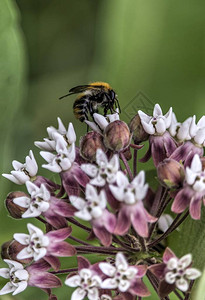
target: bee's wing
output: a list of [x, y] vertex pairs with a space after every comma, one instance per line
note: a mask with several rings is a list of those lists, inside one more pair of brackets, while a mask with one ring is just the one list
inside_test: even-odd
[[92, 85], [79, 85], [81, 86], [77, 86], [70, 89], [68, 94], [62, 96], [58, 99], [63, 99], [65, 97], [75, 94], [83, 92], [88, 89], [90, 88], [94, 88], [93, 87]]

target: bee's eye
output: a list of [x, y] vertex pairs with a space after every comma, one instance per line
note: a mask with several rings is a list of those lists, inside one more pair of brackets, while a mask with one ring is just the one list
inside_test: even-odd
[[112, 89], [110, 92], [110, 96], [113, 101], [115, 98], [115, 93]]

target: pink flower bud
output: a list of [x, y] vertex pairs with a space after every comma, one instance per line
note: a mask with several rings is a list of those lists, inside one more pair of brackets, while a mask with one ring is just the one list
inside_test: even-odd
[[18, 205], [13, 202], [13, 199], [19, 197], [24, 197], [22, 196], [28, 197], [28, 195], [23, 192], [17, 191], [16, 192], [12, 192], [8, 194], [6, 200], [5, 199], [5, 204], [7, 208], [7, 209], [12, 217], [16, 219], [20, 219], [22, 215], [26, 210], [26, 208], [24, 208]]
[[133, 139], [135, 144], [141, 143], [142, 142], [148, 140], [149, 136], [149, 135], [144, 129], [141, 123], [141, 120], [138, 114], [136, 114], [132, 119], [129, 124], [129, 127], [132, 134], [133, 132]]
[[117, 152], [121, 151], [125, 149], [129, 146], [131, 138], [131, 134], [128, 125], [124, 122], [119, 120], [115, 120], [117, 121], [112, 122], [105, 128], [104, 135], [104, 144], [105, 144], [107, 148], [111, 149], [113, 151], [117, 151]]
[[103, 143], [103, 137], [99, 133], [92, 131], [90, 132], [89, 132], [81, 138], [80, 143], [80, 153], [83, 158], [91, 162], [94, 162], [96, 159], [96, 152], [99, 148], [106, 152], [106, 149]]
[[5, 242], [1, 247], [1, 255], [2, 259], [8, 259], [18, 261], [21, 263], [23, 263], [27, 264], [31, 262], [31, 261], [30, 257], [29, 259], [18, 260], [17, 257], [18, 254], [25, 246], [22, 245], [18, 242], [14, 240], [12, 240]]
[[157, 170], [159, 179], [164, 183], [170, 188], [175, 187], [177, 187], [181, 185], [184, 179], [184, 169], [182, 165], [178, 162], [172, 159], [165, 159], [158, 165]]

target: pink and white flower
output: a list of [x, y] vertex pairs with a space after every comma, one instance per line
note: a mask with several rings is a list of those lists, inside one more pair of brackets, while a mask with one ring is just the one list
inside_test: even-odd
[[55, 173], [59, 173], [66, 170], [70, 169], [72, 165], [75, 160], [75, 153], [76, 155], [75, 148], [75, 144], [73, 143], [68, 147], [67, 143], [64, 138], [60, 134], [56, 133], [54, 133], [54, 135], [56, 139], [56, 144], [55, 149], [57, 153], [58, 154], [54, 154], [46, 151], [41, 151], [40, 153], [43, 158], [48, 162], [48, 164], [44, 164], [41, 166]]
[[5, 259], [4, 262], [7, 263], [9, 268], [1, 268], [0, 271], [0, 276], [2, 277], [10, 280], [0, 291], [0, 295], [9, 294], [7, 293], [12, 293], [13, 296], [23, 291], [27, 288], [28, 284], [29, 274], [24, 268], [23, 265], [18, 262], [11, 260], [9, 260]]
[[106, 183], [111, 184], [109, 183], [114, 183], [116, 180], [116, 176], [119, 169], [119, 158], [117, 154], [115, 154], [109, 161], [107, 158], [106, 154], [100, 149], [98, 149], [96, 155], [96, 160], [97, 166], [93, 164], [82, 164], [81, 167], [84, 172], [93, 179], [90, 180], [90, 184], [103, 187]]
[[172, 106], [169, 110], [164, 116], [161, 109], [161, 108], [159, 104], [156, 104], [153, 111], [153, 116], [150, 116], [146, 114], [140, 110], [138, 112], [139, 115], [141, 120], [141, 123], [144, 129], [148, 134], [153, 135], [160, 135], [164, 134], [166, 130], [170, 127], [172, 119]]
[[196, 153], [191, 163], [191, 166], [186, 168], [185, 173], [185, 180], [183, 188], [178, 192], [176, 196], [172, 205], [172, 211], [176, 213], [180, 213], [183, 212], [189, 205], [189, 208], [190, 214], [193, 219], [200, 219], [201, 211], [201, 205], [202, 199], [204, 202], [204, 206], [205, 204], [204, 198], [205, 194], [205, 170], [202, 169], [202, 163], [199, 156]]
[[34, 156], [32, 150], [30, 150], [28, 156], [26, 156], [25, 163], [21, 163], [15, 160], [13, 160], [12, 164], [15, 170], [11, 171], [11, 174], [2, 174], [2, 176], [3, 176], [16, 184], [22, 185], [25, 184], [26, 181], [34, 179], [36, 175], [38, 170], [38, 166], [37, 164]]
[[134, 265], [136, 266], [129, 266], [126, 259], [122, 253], [117, 253], [115, 261], [115, 267], [109, 263], [99, 263], [99, 267], [104, 274], [108, 277], [102, 282], [101, 287], [107, 289], [117, 290], [123, 293], [128, 292], [132, 295], [136, 295], [144, 297], [149, 296], [150, 294], [146, 287], [141, 279], [146, 273], [146, 266], [138, 265], [140, 266]]
[[194, 280], [200, 276], [201, 272], [196, 269], [191, 267], [192, 261], [192, 255], [190, 254], [185, 255], [179, 259], [169, 248], [166, 248], [163, 257], [163, 263], [157, 264], [149, 267], [149, 269], [160, 281], [159, 291], [161, 297], [165, 297], [176, 288], [177, 288], [183, 292], [187, 291], [189, 287], [189, 280]]
[[86, 184], [85, 199], [75, 196], [70, 196], [70, 201], [73, 206], [78, 210], [75, 214], [75, 216], [83, 220], [90, 221], [92, 224], [94, 234], [99, 238], [103, 245], [108, 246], [112, 243], [112, 234], [115, 230], [116, 220], [115, 216], [106, 209], [107, 201], [105, 192], [102, 189], [98, 195], [98, 193], [95, 187], [89, 184]]
[[64, 241], [71, 233], [71, 227], [63, 228], [58, 230], [47, 232], [49, 233], [44, 234], [42, 230], [35, 226], [31, 224], [27, 224], [27, 229], [28, 227], [29, 234], [18, 233], [14, 234], [14, 239], [26, 247], [20, 251], [17, 256], [17, 259], [22, 260], [20, 259], [32, 258], [37, 261], [44, 257], [49, 256], [73, 256], [76, 252], [75, 248], [71, 245]]
[[65, 199], [59, 199], [52, 195], [45, 186], [46, 185], [42, 184], [38, 187], [33, 183], [31, 181], [26, 182], [27, 189], [30, 195], [30, 196], [25, 195], [18, 197], [13, 198], [13, 202], [17, 205], [26, 209], [24, 213], [20, 217], [25, 218], [37, 217], [43, 215], [47, 221], [49, 223], [56, 228], [60, 228], [68, 226], [67, 225], [66, 217], [70, 217], [74, 215], [75, 210], [72, 205], [68, 203]]
[[31, 265], [25, 269], [22, 264], [13, 260], [4, 259], [4, 262], [8, 264], [8, 268], [0, 268], [0, 276], [4, 278], [9, 279], [9, 281], [0, 291], [0, 295], [4, 295], [10, 293], [14, 296], [25, 290], [27, 286], [31, 286], [38, 287], [44, 289], [50, 294], [50, 288], [55, 288], [61, 286], [61, 282], [59, 278], [54, 275], [50, 273], [46, 272], [50, 267], [46, 262], [40, 261]]
[[168, 112], [163, 116], [161, 108], [158, 103], [156, 104], [153, 112], [153, 116], [149, 116], [140, 110], [138, 112], [139, 116], [141, 120], [141, 123], [145, 131], [150, 135], [149, 140], [150, 145], [148, 150], [144, 157], [139, 161], [144, 162], [148, 161], [151, 156], [152, 156], [155, 167], [162, 161], [167, 158], [173, 153], [176, 148], [176, 143], [167, 130], [170, 127], [172, 119], [172, 108], [170, 108]]
[[118, 216], [117, 223], [115, 230], [115, 233], [118, 234], [123, 235], [127, 233], [129, 229], [131, 224], [132, 224], [135, 230], [140, 236], [147, 237], [148, 235], [148, 223], [154, 223], [157, 219], [149, 214], [145, 208], [142, 201], [145, 197], [147, 193], [148, 188], [148, 184], [145, 184], [145, 174], [143, 170], [135, 177], [131, 183], [129, 183], [128, 179], [125, 174], [119, 171], [117, 175], [117, 179], [116, 181], [117, 185], [111, 185], [109, 186], [112, 193], [117, 200], [121, 202], [121, 204]]
[[57, 133], [63, 136], [66, 142], [70, 145], [76, 142], [76, 135], [72, 123], [69, 123], [67, 131], [63, 123], [59, 117], [57, 118], [58, 122], [58, 129], [54, 128], [56, 127], [51, 126], [47, 128], [48, 135], [49, 137], [48, 138], [44, 138], [44, 142], [36, 141], [34, 144], [39, 148], [45, 151], [51, 151], [51, 152], [55, 151], [56, 147], [55, 133]]
[[101, 295], [99, 290], [101, 287], [102, 280], [99, 268], [94, 265], [92, 266], [86, 258], [79, 256], [78, 259], [78, 274], [69, 274], [65, 282], [66, 285], [70, 287], [77, 287], [77, 289], [72, 293], [71, 300], [81, 300], [85, 298], [87, 296], [89, 300], [99, 300]]

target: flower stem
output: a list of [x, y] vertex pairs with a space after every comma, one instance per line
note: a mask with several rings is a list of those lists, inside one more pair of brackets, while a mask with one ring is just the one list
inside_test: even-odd
[[136, 149], [134, 149], [134, 153], [133, 164], [133, 168], [134, 178], [137, 174], [137, 158], [138, 150]]
[[121, 151], [120, 153], [120, 157], [122, 160], [128, 173], [130, 180], [134, 179], [133, 178], [133, 176], [131, 170], [127, 161], [123, 153]]
[[92, 246], [90, 244], [83, 241], [75, 237], [71, 236], [68, 237], [68, 238], [79, 243], [83, 245], [90, 246]]
[[53, 271], [49, 272], [49, 273], [57, 275], [59, 274], [63, 274], [67, 273], [74, 272], [78, 271], [78, 268], [72, 268], [70, 269], [64, 269], [57, 271]]
[[69, 217], [71, 218], [66, 218], [68, 221], [77, 226], [81, 228], [90, 233], [91, 231], [92, 230], [88, 227], [82, 224], [73, 218]]
[[189, 211], [188, 211], [183, 215], [185, 216], [181, 217], [182, 214], [177, 215], [177, 216], [174, 220], [170, 226], [167, 230], [166, 232], [165, 232], [158, 238], [152, 242], [148, 244], [148, 247], [152, 247], [156, 245], [163, 240], [171, 233], [180, 225], [181, 225], [184, 220], [186, 219], [189, 214]]

